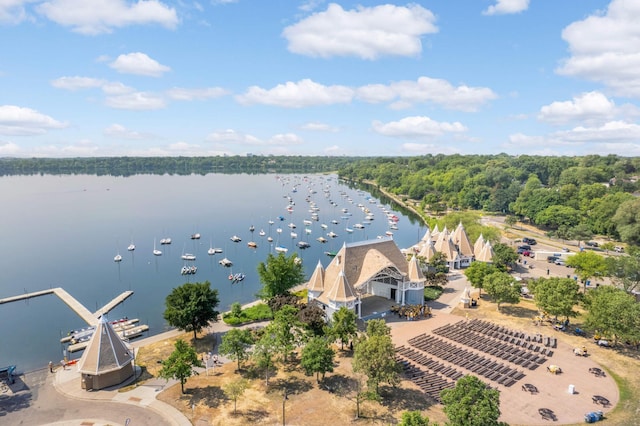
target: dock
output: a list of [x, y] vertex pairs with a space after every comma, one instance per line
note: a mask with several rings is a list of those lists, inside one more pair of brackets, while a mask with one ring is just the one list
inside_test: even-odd
[[[116, 331], [117, 335], [123, 340], [125, 341], [136, 338], [140, 336], [145, 332], [149, 330], [149, 325], [140, 325], [132, 328]], [[87, 341], [71, 344], [66, 348], [69, 353], [74, 353], [85, 349], [89, 345], [90, 340]]]
[[0, 305], [3, 304], [22, 300], [26, 300], [37, 297], [50, 294], [54, 294], [58, 297], [81, 317], [88, 325], [93, 326], [97, 325], [98, 320], [102, 315], [106, 314], [116, 306], [121, 303], [133, 294], [133, 291], [125, 291], [103, 307], [94, 313], [92, 313], [83, 305], [61, 287], [55, 287], [57, 288], [48, 289], [0, 299]]

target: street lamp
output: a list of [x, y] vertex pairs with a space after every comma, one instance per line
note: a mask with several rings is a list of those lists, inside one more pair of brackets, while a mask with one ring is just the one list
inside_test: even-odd
[[285, 426], [286, 422], [285, 421], [285, 408], [286, 400], [288, 399], [287, 390], [285, 387], [283, 395], [282, 412], [282, 425]]

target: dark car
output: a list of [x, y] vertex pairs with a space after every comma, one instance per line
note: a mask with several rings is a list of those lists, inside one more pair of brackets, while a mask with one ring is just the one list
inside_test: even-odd
[[599, 247], [599, 243], [594, 241], [589, 241], [585, 243], [587, 246], [592, 247]]
[[555, 263], [555, 261], [559, 259], [559, 257], [553, 256], [548, 256], [547, 258], [547, 262], [550, 263]]
[[522, 241], [527, 244], [532, 245], [536, 245], [537, 243], [536, 239], [524, 237]]
[[518, 249], [522, 249], [526, 251], [530, 251], [531, 250], [531, 246], [527, 244], [523, 244], [523, 245], [518, 246]]

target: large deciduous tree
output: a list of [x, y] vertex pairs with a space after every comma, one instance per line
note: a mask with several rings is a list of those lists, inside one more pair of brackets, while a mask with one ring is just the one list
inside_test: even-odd
[[215, 310], [219, 303], [218, 293], [217, 289], [211, 289], [208, 281], [201, 283], [186, 283], [179, 287], [174, 288], [172, 292], [166, 297], [165, 304], [164, 319], [171, 325], [185, 331], [193, 331], [194, 335], [194, 340], [197, 339], [197, 333], [209, 325], [210, 321], [218, 321], [219, 312]]
[[273, 321], [267, 326], [268, 332], [272, 336], [277, 352], [281, 355], [284, 362], [287, 362], [288, 354], [300, 343], [302, 334], [301, 325], [298, 319], [298, 309], [292, 306], [284, 305], [279, 311], [275, 313]]
[[505, 271], [516, 263], [519, 257], [515, 250], [509, 246], [503, 243], [497, 243], [493, 245], [494, 256], [492, 260], [496, 268], [502, 271]]
[[444, 406], [444, 411], [449, 421], [447, 424], [454, 426], [497, 426], [502, 424], [498, 420], [500, 413], [500, 408], [499, 391], [490, 387], [475, 376], [468, 375], [459, 379], [454, 388], [445, 389], [441, 392], [441, 396]]
[[578, 316], [574, 308], [580, 301], [579, 285], [575, 280], [568, 278], [560, 278], [554, 277], [552, 278], [540, 278], [532, 281], [529, 285], [529, 287], [535, 296], [535, 302], [537, 307], [544, 312], [555, 317], [562, 316], [566, 318]]
[[280, 253], [276, 256], [269, 253], [265, 262], [261, 262], [258, 266], [258, 273], [263, 286], [258, 296], [264, 299], [269, 299], [276, 296], [286, 294], [291, 289], [305, 281], [305, 274], [302, 264], [297, 259], [297, 255], [286, 256], [284, 253]]
[[315, 373], [317, 382], [320, 383], [320, 374], [322, 375], [322, 379], [324, 379], [326, 372], [333, 372], [333, 367], [335, 354], [334, 350], [330, 347], [329, 343], [325, 337], [312, 337], [302, 349], [301, 360], [301, 365], [308, 375]]
[[621, 240], [627, 243], [635, 245], [640, 245], [640, 199], [634, 198], [635, 199], [623, 202], [618, 208], [612, 220], [613, 223], [615, 223], [618, 234], [619, 233]]
[[627, 293], [623, 290], [610, 286], [601, 286], [596, 289], [589, 291], [584, 298], [584, 303], [587, 313], [585, 320], [585, 325], [593, 330], [597, 330], [605, 336], [612, 339], [614, 345], [620, 340], [628, 341], [637, 344], [640, 340], [640, 304], [636, 302], [635, 297]]
[[481, 294], [483, 286], [485, 277], [497, 271], [497, 268], [492, 264], [484, 262], [474, 261], [469, 267], [464, 270], [464, 274], [473, 287], [479, 289]]
[[483, 287], [496, 304], [499, 311], [501, 303], [519, 303], [521, 292], [521, 286], [510, 274], [503, 272], [495, 272], [484, 277]]
[[197, 373], [194, 369], [196, 367], [204, 367], [193, 347], [180, 338], [175, 344], [175, 349], [167, 359], [162, 362], [162, 367], [159, 372], [159, 376], [166, 379], [175, 379], [180, 381], [181, 387], [181, 392], [185, 394], [184, 385], [188, 378]]
[[344, 348], [344, 344], [357, 335], [357, 325], [356, 318], [357, 320], [356, 313], [343, 306], [333, 314], [331, 325], [331, 334], [336, 338], [340, 340], [342, 351]]
[[640, 287], [640, 253], [631, 253], [627, 256], [614, 256], [606, 258], [605, 260], [608, 270], [607, 275], [611, 277], [613, 284], [617, 287], [629, 293], [632, 292]]
[[584, 251], [568, 257], [565, 264], [570, 267], [574, 267], [576, 273], [580, 279], [584, 282], [586, 288], [586, 281], [594, 277], [601, 277], [605, 276], [608, 270], [603, 256], [590, 251]]
[[222, 336], [222, 341], [219, 350], [220, 354], [224, 355], [237, 362], [238, 370], [241, 368], [242, 363], [248, 359], [250, 355], [249, 350], [251, 346], [254, 342], [250, 330], [244, 329], [233, 328]]
[[[376, 395], [379, 395], [379, 384], [385, 382], [395, 386], [399, 381], [400, 365], [394, 360], [395, 349], [390, 334], [385, 332], [374, 320], [368, 322], [367, 335], [358, 339], [354, 347], [353, 368], [354, 372], [366, 375], [368, 379], [368, 389]], [[371, 324], [371, 334], [368, 332]]]

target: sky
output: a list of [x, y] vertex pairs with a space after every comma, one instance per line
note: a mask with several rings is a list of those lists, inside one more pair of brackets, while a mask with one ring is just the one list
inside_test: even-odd
[[248, 155], [411, 156], [429, 154], [489, 154], [575, 156], [594, 154], [640, 156], [640, 0], [440, 0], [409, 2], [294, 0], [0, 0], [0, 157], [189, 156]]

